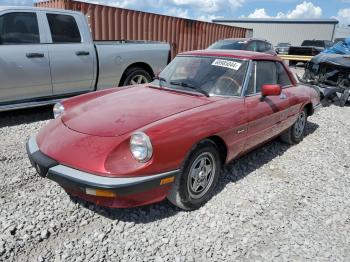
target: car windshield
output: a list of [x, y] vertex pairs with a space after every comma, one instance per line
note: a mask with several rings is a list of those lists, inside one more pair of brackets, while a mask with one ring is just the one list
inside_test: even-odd
[[208, 47], [208, 49], [220, 49], [237, 50], [244, 50], [247, 43], [247, 41], [228, 40], [223, 40], [221, 41], [215, 42], [215, 43]]
[[281, 47], [288, 47], [291, 45], [288, 43], [280, 43], [276, 46]]
[[158, 78], [153, 83], [160, 86], [178, 90], [188, 91], [201, 93], [208, 96], [222, 95], [223, 96], [240, 96], [247, 68], [248, 62], [247, 60], [225, 58], [211, 57], [178, 56], [177, 56], [160, 74]]

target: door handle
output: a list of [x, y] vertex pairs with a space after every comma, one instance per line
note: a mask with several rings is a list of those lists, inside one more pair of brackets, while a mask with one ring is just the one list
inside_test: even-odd
[[90, 55], [90, 52], [86, 51], [77, 51], [76, 54], [78, 56], [86, 56]]
[[43, 58], [44, 57], [44, 53], [27, 53], [26, 56], [28, 58]]

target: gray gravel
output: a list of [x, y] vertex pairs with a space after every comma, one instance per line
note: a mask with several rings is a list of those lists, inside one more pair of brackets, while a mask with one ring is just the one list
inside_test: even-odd
[[50, 115], [48, 108], [0, 114], [0, 261], [168, 261], [230, 261], [236, 260], [284, 261], [289, 260], [350, 261], [350, 107], [341, 108], [332, 106], [324, 109], [309, 119], [306, 137], [303, 142], [293, 147], [274, 141], [232, 163], [224, 169], [216, 195], [203, 207], [197, 211], [185, 212], [174, 207], [166, 201], [142, 208], [111, 210], [94, 206], [83, 201], [72, 201], [58, 185], [46, 179], [39, 178], [31, 167], [25, 152], [25, 141], [28, 136], [36, 133], [46, 122]]

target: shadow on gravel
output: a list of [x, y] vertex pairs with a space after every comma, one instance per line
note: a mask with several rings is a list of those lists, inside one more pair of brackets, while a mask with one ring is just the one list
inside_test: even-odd
[[162, 202], [146, 206], [132, 208], [118, 209], [109, 208], [97, 206], [84, 200], [71, 197], [72, 201], [79, 204], [80, 206], [88, 209], [100, 215], [112, 220], [116, 220], [126, 222], [132, 222], [136, 224], [145, 224], [164, 219], [172, 216], [177, 213], [183, 211], [181, 209], [176, 207], [166, 200], [162, 201]]
[[[220, 193], [225, 187], [229, 183], [236, 182], [258, 169], [267, 164], [276, 157], [281, 156], [292, 146], [282, 142], [278, 138], [269, 142], [263, 146], [256, 149], [238, 159], [234, 160], [225, 167], [223, 171], [226, 175], [220, 179], [217, 187], [216, 194]], [[305, 137], [315, 132], [319, 126], [318, 124], [308, 121], [306, 129]], [[302, 145], [303, 141], [299, 144]]]
[[52, 106], [44, 106], [46, 107], [41, 107], [28, 109], [14, 110], [12, 111], [0, 112], [0, 128], [7, 126], [14, 126], [23, 124], [27, 124], [40, 121], [48, 120], [53, 118], [52, 111]]
[[[230, 163], [223, 169], [222, 174], [214, 194], [215, 195], [219, 194], [224, 189], [228, 183], [236, 182], [268, 163], [273, 159], [284, 154], [291, 146], [283, 143], [276, 139]], [[186, 212], [172, 205], [170, 202], [166, 201], [148, 206], [126, 209], [114, 209], [99, 207], [80, 199], [74, 198], [71, 199], [83, 207], [93, 211], [111, 220], [118, 220], [126, 222], [133, 222], [137, 224], [143, 224], [152, 222], [172, 216], [179, 212]], [[306, 136], [307, 136], [315, 132], [320, 125], [309, 121], [306, 130]]]

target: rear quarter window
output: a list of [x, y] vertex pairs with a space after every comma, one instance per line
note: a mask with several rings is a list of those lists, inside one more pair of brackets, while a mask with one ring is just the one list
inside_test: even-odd
[[74, 17], [70, 15], [54, 14], [47, 14], [47, 17], [51, 33], [53, 43], [80, 43], [81, 41], [81, 37], [78, 26]]
[[246, 50], [251, 51], [257, 51], [258, 49], [257, 41], [251, 41], [248, 45], [246, 49]]
[[258, 41], [258, 47], [257, 51], [259, 52], [263, 52], [267, 51], [267, 47], [265, 43], [266, 42], [260, 41]]
[[267, 51], [272, 49], [272, 45], [271, 44], [266, 42], [266, 49]]

